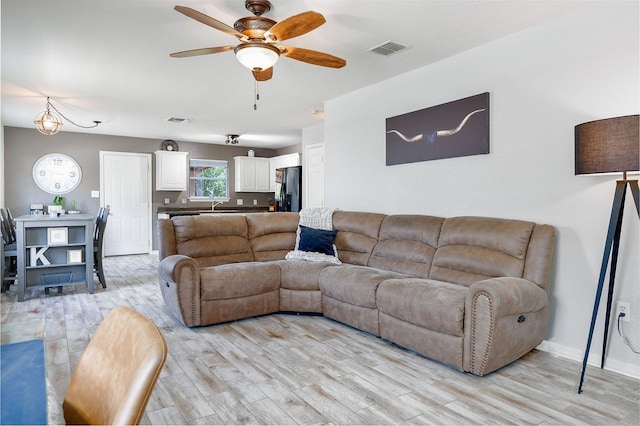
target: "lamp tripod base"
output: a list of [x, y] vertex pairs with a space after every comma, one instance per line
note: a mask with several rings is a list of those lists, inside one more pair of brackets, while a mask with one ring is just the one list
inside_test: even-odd
[[639, 219], [640, 217], [640, 200], [638, 182], [637, 180], [626, 180], [626, 172], [624, 179], [616, 181], [616, 187], [605, 245], [592, 316], [588, 339], [582, 364], [582, 369], [577, 393], [581, 394], [586, 370], [587, 362], [600, 303], [606, 274], [611, 259], [609, 278], [609, 282], [602, 353], [600, 368], [603, 368], [605, 358], [612, 304], [614, 286], [617, 264], [621, 231], [627, 185], [630, 187]]

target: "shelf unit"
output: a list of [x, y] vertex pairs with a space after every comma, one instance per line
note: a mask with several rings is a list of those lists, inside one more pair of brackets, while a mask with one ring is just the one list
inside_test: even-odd
[[88, 293], [93, 293], [93, 229], [95, 218], [87, 214], [65, 215], [55, 218], [44, 216], [21, 216], [15, 219], [17, 236], [18, 277], [18, 301], [23, 301], [26, 289], [32, 287], [40, 287], [44, 288], [68, 285], [87, 285]]

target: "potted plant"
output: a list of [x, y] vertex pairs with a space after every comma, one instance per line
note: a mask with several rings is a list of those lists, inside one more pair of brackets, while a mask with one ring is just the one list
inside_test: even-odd
[[50, 214], [62, 214], [64, 213], [63, 206], [64, 202], [64, 198], [60, 195], [56, 195], [53, 200], [53, 205], [50, 205], [48, 210]]

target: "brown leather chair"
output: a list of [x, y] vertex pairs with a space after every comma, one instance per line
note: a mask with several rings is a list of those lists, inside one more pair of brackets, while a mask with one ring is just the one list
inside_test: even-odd
[[129, 308], [121, 306], [113, 309], [102, 322], [82, 355], [74, 372], [63, 403], [63, 414], [67, 424], [139, 424], [150, 395], [167, 357], [167, 347], [164, 337], [156, 325], [144, 316]]

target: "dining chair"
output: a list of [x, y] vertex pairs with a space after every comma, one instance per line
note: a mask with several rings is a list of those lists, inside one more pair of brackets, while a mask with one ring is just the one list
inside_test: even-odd
[[93, 243], [94, 261], [94, 271], [97, 275], [100, 282], [103, 288], [106, 288], [106, 281], [103, 268], [103, 238], [106, 227], [110, 209], [107, 207], [101, 207], [96, 217], [96, 221], [94, 229]]
[[1, 282], [1, 292], [5, 292], [17, 278], [17, 250], [15, 224], [8, 208], [0, 208], [0, 233], [2, 237], [2, 255], [0, 256]]
[[105, 425], [118, 424], [139, 424], [151, 393], [167, 358], [167, 345], [162, 333], [152, 321], [130, 308], [123, 306], [115, 308], [107, 315], [98, 328], [83, 353], [73, 374], [63, 402], [63, 413], [66, 424], [101, 424]]

